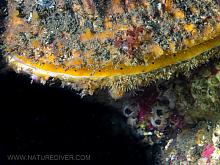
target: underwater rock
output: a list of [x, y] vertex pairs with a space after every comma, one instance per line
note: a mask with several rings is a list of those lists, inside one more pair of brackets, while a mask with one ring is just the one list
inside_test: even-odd
[[[134, 134], [143, 144], [152, 145], [159, 145], [161, 149], [160, 157], [161, 161], [161, 165], [168, 164], [176, 165], [183, 164], [208, 165], [216, 165], [220, 164], [220, 115], [219, 111], [220, 107], [220, 84], [219, 77], [220, 73], [219, 62], [215, 61], [216, 62], [211, 62], [207, 65], [200, 68], [188, 77], [184, 77], [174, 78], [168, 81], [164, 81], [151, 86], [145, 89], [137, 95], [128, 97], [127, 100], [122, 107], [127, 107], [130, 103], [138, 105], [134, 107], [130, 106], [130, 110], [138, 113], [132, 117], [133, 123], [129, 122], [127, 123]], [[127, 116], [125, 116], [128, 122], [131, 119]]]

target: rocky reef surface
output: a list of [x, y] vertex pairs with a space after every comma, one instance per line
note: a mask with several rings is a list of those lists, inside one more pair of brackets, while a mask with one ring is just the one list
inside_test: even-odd
[[[189, 164], [202, 165], [216, 165], [220, 164], [220, 82], [220, 64], [216, 58], [215, 62], [210, 62], [193, 71], [193, 72], [182, 75], [167, 81], [163, 81], [153, 84], [147, 88], [130, 93], [123, 98], [117, 101], [108, 100], [107, 103], [119, 109], [126, 119], [127, 123], [136, 139], [145, 145], [159, 146], [157, 149], [156, 159], [159, 161], [154, 164], [171, 165]], [[98, 100], [104, 103], [106, 103], [105, 97], [96, 96]]]

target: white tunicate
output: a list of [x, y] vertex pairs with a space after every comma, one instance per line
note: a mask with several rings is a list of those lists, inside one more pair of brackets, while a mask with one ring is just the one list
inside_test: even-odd
[[55, 4], [54, 0], [36, 0], [36, 3], [42, 7], [45, 8], [50, 8], [48, 9], [54, 8]]
[[32, 11], [29, 16], [27, 21], [30, 22], [32, 18], [33, 14]]
[[127, 105], [127, 107], [126, 105], [123, 109], [123, 115], [127, 117], [133, 116], [132, 115], [134, 112], [132, 108], [133, 107], [131, 107]]
[[136, 102], [132, 101], [128, 102], [126, 102], [123, 107], [122, 110], [123, 115], [127, 117], [136, 116], [139, 110], [139, 106]]

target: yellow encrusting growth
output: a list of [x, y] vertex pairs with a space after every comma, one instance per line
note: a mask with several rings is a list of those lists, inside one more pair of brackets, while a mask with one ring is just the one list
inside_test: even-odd
[[39, 18], [39, 16], [37, 12], [35, 10], [32, 15], [32, 19], [35, 21], [37, 21]]
[[170, 12], [172, 8], [173, 1], [171, 0], [165, 0], [165, 10], [168, 12]]
[[164, 50], [157, 44], [153, 44], [149, 46], [151, 52], [155, 58], [158, 58], [164, 54]]
[[112, 39], [115, 38], [115, 34], [119, 31], [125, 31], [129, 29], [130, 28], [126, 25], [120, 24], [113, 27], [113, 30], [109, 30], [109, 27], [110, 29], [112, 25], [109, 23], [107, 21], [105, 27], [106, 25], [107, 30], [104, 31], [99, 33], [92, 33], [90, 29], [86, 29], [84, 33], [82, 35], [81, 33], [80, 40], [83, 42], [94, 40], [99, 40], [103, 41], [110, 38]]
[[40, 42], [37, 40], [33, 39], [32, 42], [32, 46], [35, 48], [39, 48], [40, 46]]
[[196, 37], [197, 33], [196, 27], [195, 24], [191, 24], [193, 23], [184, 25], [184, 28], [187, 32], [192, 34], [192, 36]]
[[207, 25], [204, 30], [203, 33], [203, 38], [204, 40], [208, 40], [210, 36], [211, 36], [214, 31], [215, 33], [214, 29], [215, 28], [210, 25]]
[[86, 29], [85, 33], [81, 35], [81, 41], [86, 41], [91, 39], [92, 37], [93, 39], [94, 33], [93, 35], [90, 29]]
[[185, 17], [185, 15], [183, 11], [178, 8], [174, 9], [173, 13], [175, 18], [180, 19], [184, 19]]
[[18, 10], [14, 10], [12, 13], [11, 18], [12, 22], [12, 26], [20, 25], [24, 23], [24, 22], [21, 18], [17, 17], [19, 13], [19, 11]]

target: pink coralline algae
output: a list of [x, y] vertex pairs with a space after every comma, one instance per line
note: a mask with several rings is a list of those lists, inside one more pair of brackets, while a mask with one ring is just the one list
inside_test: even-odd
[[207, 145], [206, 145], [201, 155], [204, 159], [205, 158], [210, 159], [212, 154], [214, 153], [215, 149], [215, 147], [213, 145], [209, 144]]

